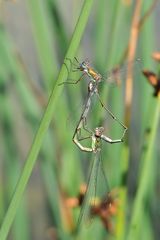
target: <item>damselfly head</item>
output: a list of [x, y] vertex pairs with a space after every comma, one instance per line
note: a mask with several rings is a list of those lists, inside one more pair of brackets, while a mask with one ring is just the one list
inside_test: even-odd
[[78, 68], [76, 69], [79, 69], [81, 71], [88, 71], [88, 70], [90, 63], [88, 59], [85, 60], [81, 63], [80, 64]]
[[104, 131], [104, 127], [96, 127], [95, 130], [95, 136], [97, 137], [101, 137], [101, 135], [102, 135]]

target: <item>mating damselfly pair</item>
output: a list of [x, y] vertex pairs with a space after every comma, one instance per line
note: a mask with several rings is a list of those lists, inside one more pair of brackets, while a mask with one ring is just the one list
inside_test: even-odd
[[[65, 64], [69, 73], [67, 61], [74, 67], [73, 72], [79, 71], [83, 72], [79, 79], [75, 81], [67, 81], [59, 84], [59, 85], [66, 84], [76, 84], [82, 80], [85, 76], [89, 78], [88, 89], [88, 93], [86, 101], [79, 120], [76, 126], [73, 136], [73, 141], [78, 147], [81, 151], [88, 152], [92, 152], [94, 156], [89, 176], [86, 193], [83, 201], [82, 208], [79, 218], [78, 223], [78, 228], [89, 216], [93, 215], [96, 198], [97, 193], [99, 190], [97, 185], [99, 180], [99, 175], [102, 180], [100, 185], [104, 185], [103, 189], [102, 194], [98, 194], [102, 200], [103, 206], [106, 211], [106, 215], [109, 216], [108, 211], [114, 206], [114, 202], [111, 196], [104, 171], [102, 165], [102, 160], [101, 162], [102, 155], [101, 151], [102, 141], [113, 144], [123, 142], [127, 129], [127, 127], [107, 108], [101, 99], [99, 92], [99, 84], [107, 79], [107, 78], [103, 76], [92, 68], [89, 61], [87, 60], [80, 62], [75, 58], [76, 63], [72, 62], [70, 59], [66, 59]], [[96, 96], [99, 103], [104, 111], [108, 114], [123, 128], [123, 132], [120, 138], [116, 139], [112, 139], [104, 134], [104, 126], [96, 126], [93, 130], [89, 128], [87, 124], [88, 116], [92, 103], [93, 96]], [[121, 72], [122, 73], [126, 71], [120, 68], [118, 72], [118, 70], [111, 71], [108, 75], [108, 79], [112, 80], [114, 74], [116, 78], [120, 77]], [[90, 139], [90, 147], [83, 144], [86, 139]], [[83, 137], [82, 130], [89, 134], [84, 136]], [[106, 224], [109, 222], [107, 217]], [[103, 218], [101, 217], [102, 221], [105, 222]], [[106, 196], [104, 199], [104, 195]]]

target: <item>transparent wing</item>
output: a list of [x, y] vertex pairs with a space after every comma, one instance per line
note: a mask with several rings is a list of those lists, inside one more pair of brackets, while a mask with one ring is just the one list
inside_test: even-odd
[[93, 161], [91, 164], [91, 166], [89, 174], [87, 189], [82, 205], [80, 213], [77, 224], [76, 232], [80, 232], [78, 231], [83, 227], [87, 227], [92, 221], [93, 216], [91, 212], [92, 208], [97, 204], [97, 201], [100, 201], [109, 191], [109, 189], [107, 179], [104, 173], [104, 171], [102, 165], [101, 156], [101, 152], [98, 152], [94, 154]]
[[96, 192], [96, 198], [98, 201], [98, 202], [102, 201], [102, 200], [110, 191], [109, 185], [106, 174], [105, 173], [103, 165], [102, 157], [102, 153], [101, 151], [98, 153], [99, 157], [99, 164], [97, 173], [97, 177]]
[[132, 67], [132, 72], [135, 77], [136, 75], [141, 73], [142, 71], [142, 64], [141, 59], [137, 58], [136, 60], [125, 62], [125, 63], [115, 67], [113, 69], [109, 70], [103, 74], [103, 81], [116, 85], [120, 85], [126, 78], [129, 66], [130, 67]]
[[94, 200], [95, 200], [96, 190], [96, 186], [97, 176], [99, 165], [99, 159], [97, 154], [95, 154], [92, 161], [88, 179], [87, 188], [84, 199], [82, 205], [80, 213], [77, 224], [77, 232], [82, 226], [82, 225], [86, 224], [90, 218], [90, 214], [91, 206], [92, 205]]

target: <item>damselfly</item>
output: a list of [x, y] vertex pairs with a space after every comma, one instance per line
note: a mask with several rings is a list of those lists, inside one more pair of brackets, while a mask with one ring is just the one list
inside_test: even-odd
[[[80, 62], [78, 60], [75, 56], [74, 59], [76, 62], [76, 63], [71, 60], [70, 58], [66, 58], [74, 68], [73, 67], [72, 72], [76, 72], [78, 71], [82, 72], [82, 75], [75, 81], [66, 81], [59, 84], [59, 85], [66, 84], [76, 84], [84, 78], [82, 77], [88, 76], [90, 80], [99, 83], [103, 81], [105, 81], [113, 83], [119, 83], [121, 80], [125, 75], [127, 71], [127, 67], [130, 65], [132, 65], [139, 66], [140, 60], [141, 62], [140, 58], [137, 58], [136, 60], [128, 62], [122, 66], [118, 66], [108, 71], [104, 74], [103, 75], [101, 74], [92, 67], [91, 66], [89, 59], [85, 59], [84, 61]], [[70, 71], [65, 61], [64, 63], [69, 74]]]
[[[92, 214], [96, 213], [97, 209], [92, 206], [96, 206], [96, 197], [97, 195], [102, 199], [106, 193], [106, 206], [108, 207], [109, 202], [112, 206], [111, 199], [109, 201], [109, 188], [107, 179], [102, 166], [101, 153], [102, 146], [102, 141], [104, 141], [110, 143], [118, 143], [122, 141], [120, 139], [116, 140], [112, 140], [103, 134], [105, 128], [101, 127], [96, 127], [94, 131], [90, 136], [84, 138], [78, 139], [77, 140], [78, 145], [81, 150], [84, 151], [89, 152], [93, 152], [94, 156], [93, 162], [92, 163], [88, 181], [87, 190], [84, 198], [82, 207], [78, 221], [77, 228], [78, 231], [82, 223], [86, 222], [92, 211]], [[87, 147], [82, 144], [82, 141], [86, 139], [86, 138], [90, 138], [91, 140], [91, 147]]]
[[[123, 141], [125, 134], [127, 130], [127, 127], [120, 122], [112, 113], [108, 108], [104, 106], [100, 99], [97, 88], [97, 83], [92, 81], [90, 81], [88, 85], [88, 97], [79, 121], [76, 128], [73, 136], [73, 140], [76, 145], [83, 151], [91, 152], [94, 150], [91, 148], [87, 148], [81, 145], [80, 141], [81, 137], [81, 131], [82, 127], [83, 129], [92, 134], [92, 135], [92, 141], [94, 137], [96, 139], [100, 138], [107, 142], [112, 144], [114, 143], [118, 143]], [[92, 94], [96, 94], [97, 95], [102, 107], [110, 114], [112, 118], [118, 122], [124, 129], [122, 136], [120, 139], [113, 140], [110, 138], [102, 134], [104, 129], [102, 127], [100, 128], [96, 128], [95, 132], [93, 135], [92, 132], [92, 131], [87, 128], [87, 117], [91, 104], [91, 97], [94, 95]], [[101, 132], [101, 136], [100, 134]]]
[[[85, 130], [89, 131], [86, 126], [87, 126], [86, 121], [87, 121], [87, 117], [91, 104], [91, 99], [93, 95], [96, 95], [98, 100], [105, 111], [108, 112], [111, 117], [121, 125], [124, 130], [121, 138], [120, 141], [123, 141], [123, 139], [127, 130], [127, 127], [110, 111], [105, 105], [102, 101], [99, 94], [98, 90], [98, 86], [100, 82], [101, 82], [103, 78], [101, 74], [100, 74], [92, 68], [91, 68], [88, 60], [86, 60], [81, 63], [75, 57], [75, 59], [79, 65], [78, 66], [73, 63], [71, 63], [77, 67], [72, 71], [77, 71], [79, 70], [83, 72], [82, 76], [76, 81], [73, 82], [69, 81], [61, 83], [58, 85], [65, 84], [76, 84], [82, 79], [84, 75], [87, 75], [89, 77], [90, 81], [88, 85], [88, 94], [86, 102], [82, 113], [79, 121], [75, 130], [73, 137], [73, 141], [79, 146], [79, 144], [77, 141], [76, 136], [80, 133], [82, 126]], [[109, 142], [112, 143], [113, 143], [113, 141]]]

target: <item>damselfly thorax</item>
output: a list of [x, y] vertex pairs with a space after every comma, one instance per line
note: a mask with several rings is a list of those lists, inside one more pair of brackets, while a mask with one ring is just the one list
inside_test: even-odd
[[89, 77], [90, 78], [95, 81], [98, 82], [100, 82], [102, 79], [102, 75], [96, 72], [93, 68], [89, 67], [88, 68], [83, 70], [85, 72], [86, 72]]

